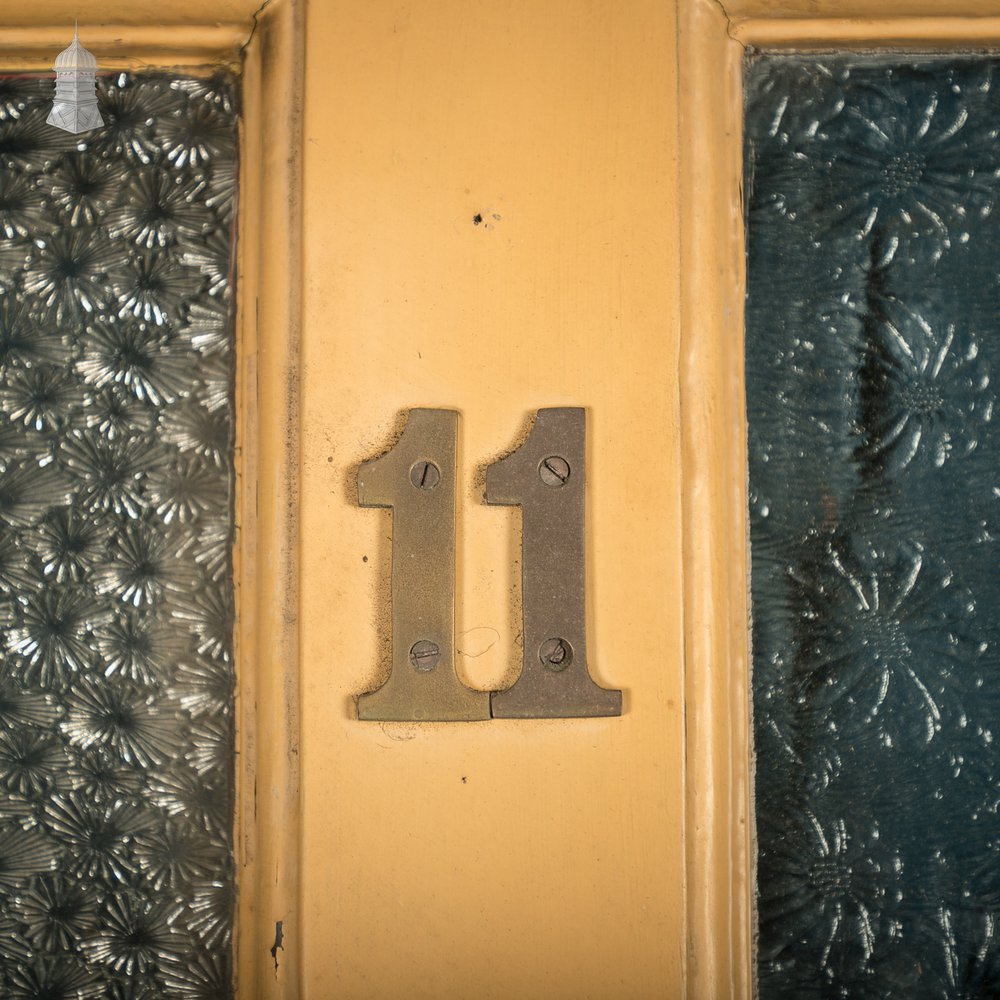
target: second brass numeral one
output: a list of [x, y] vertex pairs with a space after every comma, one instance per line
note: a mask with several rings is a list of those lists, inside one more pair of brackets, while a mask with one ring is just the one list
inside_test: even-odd
[[455, 532], [457, 411], [412, 409], [402, 436], [390, 452], [361, 466], [358, 477], [360, 505], [393, 508], [392, 569], [392, 657], [389, 677], [379, 689], [358, 698], [359, 719], [387, 721], [470, 721], [494, 718], [546, 718], [621, 715], [621, 691], [603, 689], [591, 679], [587, 666], [584, 580], [585, 410], [565, 407], [540, 410], [529, 437], [517, 451], [489, 467], [486, 502], [522, 507], [522, 585], [524, 660], [521, 676], [510, 689], [491, 693], [471, 690], [460, 681], [455, 669]]
[[587, 667], [585, 605], [585, 410], [565, 407], [540, 410], [528, 438], [517, 451], [492, 465], [488, 470], [486, 495], [488, 503], [522, 507], [522, 611], [524, 654], [522, 674], [512, 687], [492, 694], [492, 715], [497, 718], [541, 718], [621, 715], [621, 691], [603, 689], [592, 680]]

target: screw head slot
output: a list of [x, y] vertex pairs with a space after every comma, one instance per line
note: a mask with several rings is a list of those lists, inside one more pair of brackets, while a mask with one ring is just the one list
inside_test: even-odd
[[419, 489], [427, 491], [434, 489], [440, 483], [441, 475], [439, 467], [434, 463], [428, 460], [421, 460], [413, 464], [410, 470], [410, 480], [413, 486]]
[[420, 640], [411, 647], [409, 655], [410, 662], [414, 669], [420, 672], [430, 672], [435, 668], [440, 658], [440, 651], [437, 644], [428, 640]]
[[572, 647], [568, 641], [559, 637], [554, 637], [544, 641], [540, 646], [538, 652], [539, 658], [545, 668], [554, 672], [560, 672], [568, 667], [571, 663], [573, 658]]
[[559, 488], [565, 485], [571, 474], [569, 463], [562, 456], [554, 455], [543, 459], [539, 466], [539, 476], [545, 485], [554, 488]]

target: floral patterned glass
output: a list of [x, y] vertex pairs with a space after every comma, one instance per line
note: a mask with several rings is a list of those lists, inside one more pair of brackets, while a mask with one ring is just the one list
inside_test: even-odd
[[995, 417], [1000, 348], [1000, 61], [991, 57], [757, 55], [748, 63], [745, 147], [748, 240], [746, 371], [749, 429], [760, 998], [1000, 998], [1000, 422]]
[[231, 271], [237, 121], [232, 80], [122, 74], [98, 81], [104, 129], [74, 137], [45, 124], [53, 93], [51, 79], [0, 78], [0, 787], [0, 996], [51, 1000], [179, 998], [220, 1000], [231, 994], [233, 750], [232, 584], [233, 346]]

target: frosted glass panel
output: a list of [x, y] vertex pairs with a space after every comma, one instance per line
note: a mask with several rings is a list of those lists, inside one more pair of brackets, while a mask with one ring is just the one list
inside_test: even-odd
[[45, 124], [53, 93], [51, 80], [0, 78], [0, 790], [0, 996], [11, 998], [226, 998], [231, 977], [233, 754], [232, 582], [233, 360], [231, 261], [237, 118], [230, 80], [122, 74], [98, 82], [105, 129], [74, 137]]
[[748, 63], [745, 137], [748, 244], [746, 371], [749, 430], [760, 997], [961, 998], [1000, 996], [1000, 461], [995, 380], [1000, 369], [1000, 231], [996, 214], [1000, 168], [998, 60], [986, 58], [761, 56]]

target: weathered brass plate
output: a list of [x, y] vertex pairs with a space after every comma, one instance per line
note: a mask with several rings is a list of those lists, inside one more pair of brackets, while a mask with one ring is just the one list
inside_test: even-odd
[[517, 451], [494, 464], [488, 469], [486, 495], [489, 504], [520, 505], [523, 519], [522, 550], [522, 592], [524, 649], [522, 674], [511, 688], [492, 694], [492, 715], [498, 718], [533, 718], [611, 716], [621, 715], [622, 692], [599, 687], [589, 675], [586, 650], [584, 521], [585, 515], [585, 412], [581, 407], [540, 409], [528, 439]]
[[459, 721], [484, 720], [490, 717], [489, 693], [475, 691], [462, 684], [455, 671], [455, 540], [457, 411], [413, 408], [402, 436], [390, 452], [361, 465], [358, 475], [359, 503], [367, 507], [392, 507], [393, 513], [391, 608], [392, 654], [390, 677], [380, 689], [358, 697], [358, 719], [389, 721]]

